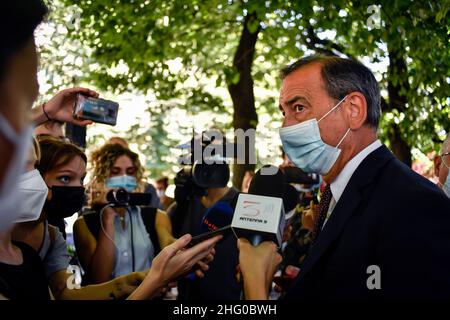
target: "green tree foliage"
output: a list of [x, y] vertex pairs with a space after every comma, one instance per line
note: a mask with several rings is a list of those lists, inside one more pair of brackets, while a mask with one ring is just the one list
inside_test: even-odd
[[[388, 65], [376, 73], [382, 88], [384, 114], [380, 131], [382, 138], [400, 159], [411, 164], [411, 148], [415, 147], [425, 152], [435, 149], [450, 127], [449, 93], [449, 14], [450, 0], [434, 1], [375, 1], [367, 0], [355, 1], [333, 0], [308, 1], [218, 0], [201, 1], [191, 0], [115, 0], [60, 0], [68, 7], [79, 13], [78, 26], [68, 31], [68, 37], [83, 44], [79, 54], [85, 58], [89, 71], [83, 75], [101, 88], [117, 92], [137, 90], [145, 94], [150, 89], [160, 101], [182, 97], [185, 107], [194, 112], [205, 110], [233, 113], [233, 128], [255, 128], [258, 121], [257, 114], [271, 113], [278, 120], [276, 95], [263, 97], [255, 96], [255, 88], [277, 89], [280, 85], [277, 74], [280, 67], [299, 58], [305, 54], [316, 53], [344, 56], [375, 65]], [[234, 110], [226, 109], [227, 101], [206, 87], [213, 80], [218, 88], [228, 88]], [[236, 175], [235, 185], [239, 185], [243, 170]], [[174, 60], [183, 66], [173, 71]]]

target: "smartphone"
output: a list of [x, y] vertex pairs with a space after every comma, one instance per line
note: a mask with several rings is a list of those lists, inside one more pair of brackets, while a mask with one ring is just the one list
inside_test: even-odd
[[189, 246], [194, 246], [208, 239], [218, 235], [224, 235], [230, 232], [231, 232], [231, 226], [229, 225], [211, 232], [207, 232], [196, 236], [192, 238], [190, 244], [189, 242]]
[[107, 124], [112, 126], [116, 125], [117, 118], [119, 105], [118, 103], [113, 101], [102, 99], [95, 98], [86, 96], [82, 94], [77, 94], [74, 105], [73, 115], [74, 119], [89, 120], [99, 123]]

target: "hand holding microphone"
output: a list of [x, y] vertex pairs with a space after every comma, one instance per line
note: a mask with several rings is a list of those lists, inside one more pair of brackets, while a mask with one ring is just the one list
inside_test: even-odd
[[277, 251], [277, 247], [275, 243], [270, 241], [265, 241], [257, 246], [253, 246], [246, 238], [240, 238], [238, 242], [240, 270], [244, 279], [244, 286], [245, 298], [248, 300], [264, 300], [268, 298], [268, 293], [272, 282], [273, 276], [282, 260], [281, 256]]
[[273, 166], [263, 166], [255, 175], [250, 184], [248, 194], [240, 194], [238, 198], [231, 225], [233, 231], [238, 238], [245, 238], [255, 246], [265, 241], [273, 241], [279, 248], [281, 245], [285, 222], [285, 215], [283, 199], [286, 185], [283, 173], [277, 168]]
[[[282, 260], [282, 258], [277, 249], [281, 246], [285, 219], [283, 199], [286, 182], [282, 173], [274, 166], [265, 166], [255, 174], [249, 188], [249, 194], [241, 194], [238, 199], [232, 223], [233, 231], [239, 239], [238, 243], [240, 268], [244, 281], [245, 298], [250, 300], [255, 299], [262, 300], [267, 298], [274, 274]], [[268, 176], [267, 172], [273, 173]]]

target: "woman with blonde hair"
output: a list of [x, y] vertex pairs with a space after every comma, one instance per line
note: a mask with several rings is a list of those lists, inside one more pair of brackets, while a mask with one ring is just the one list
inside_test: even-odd
[[145, 188], [145, 182], [143, 178], [143, 170], [137, 154], [118, 144], [107, 144], [93, 153], [93, 172], [91, 186], [91, 209], [76, 221], [74, 228], [74, 239], [80, 261], [91, 282], [96, 283], [107, 281], [115, 277], [135, 271], [142, 271], [148, 269], [151, 265], [153, 257], [163, 248], [173, 242], [171, 222], [164, 211], [146, 206], [114, 206], [105, 198], [109, 190], [125, 189], [128, 193], [137, 192], [143, 192]]

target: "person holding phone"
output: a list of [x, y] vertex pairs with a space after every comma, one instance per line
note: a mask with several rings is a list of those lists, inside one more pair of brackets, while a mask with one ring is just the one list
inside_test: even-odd
[[[232, 232], [223, 229], [223, 240], [216, 245], [217, 253], [213, 262], [211, 263], [209, 271], [203, 279], [192, 275], [183, 279], [178, 282], [178, 300], [195, 301], [228, 300], [240, 300], [242, 292], [242, 286], [238, 281], [236, 274], [236, 268], [238, 264], [238, 253], [235, 238]], [[239, 193], [237, 189], [226, 187], [216, 188], [209, 188], [204, 196], [200, 200], [200, 205], [195, 212], [191, 212], [187, 215], [185, 210], [186, 204], [179, 199], [170, 207], [169, 212], [174, 228], [176, 234], [190, 233], [196, 236], [204, 232], [201, 231], [205, 215], [218, 206], [224, 208], [233, 212], [237, 199]], [[219, 214], [219, 217], [228, 217], [228, 215]], [[215, 213], [223, 213], [220, 209]]]
[[[95, 92], [82, 88], [69, 89], [57, 95], [45, 109], [40, 106], [31, 111], [32, 106], [38, 94], [37, 69], [37, 52], [34, 40], [34, 31], [44, 18], [48, 10], [41, 0], [0, 1], [0, 20], [4, 43], [0, 50], [0, 154], [0, 223], [0, 263], [13, 272], [17, 270], [21, 275], [14, 278], [17, 282], [11, 286], [12, 277], [4, 277], [0, 274], [0, 299], [24, 299], [32, 301], [39, 299], [49, 299], [48, 288], [45, 282], [45, 273], [39, 262], [38, 254], [29, 247], [14, 244], [11, 239], [11, 234], [19, 214], [17, 207], [24, 199], [18, 189], [25, 169], [32, 138], [33, 119], [37, 125], [48, 120], [43, 111], [52, 119], [86, 126], [91, 121], [75, 121], [72, 116], [73, 105], [66, 103], [76, 91]], [[189, 249], [184, 249], [191, 240], [191, 235], [186, 235], [167, 247], [155, 258], [155, 262], [142, 283], [133, 293], [132, 299], [148, 298], [157, 290], [190, 270], [193, 265], [202, 261], [211, 261], [214, 253], [214, 245], [221, 237], [211, 239]], [[30, 266], [31, 273], [24, 272], [24, 266]], [[11, 288], [16, 290], [11, 294]]]
[[[19, 190], [24, 196], [24, 200], [18, 208], [19, 213], [12, 236], [14, 240], [28, 245], [38, 252], [43, 264], [49, 287], [55, 299], [74, 300], [78, 299], [107, 300], [112, 298], [122, 299], [127, 297], [142, 283], [148, 271], [130, 273], [97, 285], [84, 286], [77, 289], [66, 286], [72, 274], [68, 270], [70, 257], [68, 253], [67, 244], [58, 229], [48, 223], [46, 218], [48, 214], [62, 213], [75, 205], [82, 206], [84, 197], [82, 192], [77, 195], [69, 190], [83, 190], [83, 178], [86, 174], [86, 156], [77, 146], [54, 139], [48, 138], [38, 143], [34, 141], [26, 171]], [[58, 207], [57, 203], [66, 205]]]

